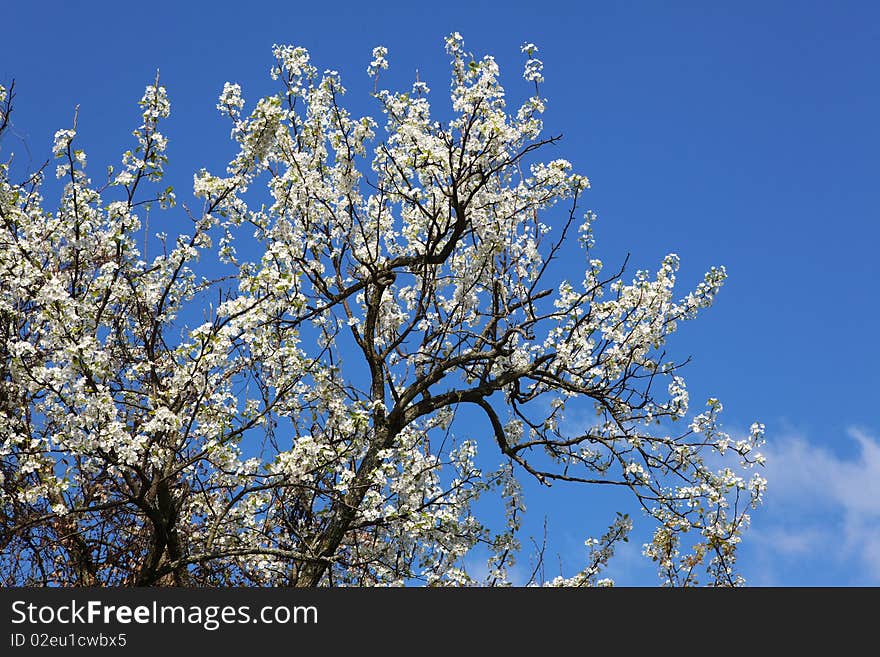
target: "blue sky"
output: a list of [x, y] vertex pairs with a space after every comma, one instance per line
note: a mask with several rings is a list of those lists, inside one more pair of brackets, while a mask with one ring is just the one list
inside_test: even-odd
[[[54, 130], [68, 126], [79, 104], [79, 132], [93, 173], [118, 162], [138, 118], [134, 104], [159, 68], [173, 104], [168, 128], [171, 178], [184, 199], [195, 169], [217, 167], [232, 153], [227, 127], [213, 108], [224, 81], [238, 81], [249, 99], [272, 89], [267, 73], [272, 43], [306, 45], [318, 67], [340, 70], [354, 108], [368, 111], [371, 82], [364, 73], [373, 45], [390, 48], [389, 84], [408, 84], [417, 68], [438, 102], [448, 78], [442, 36], [460, 30], [469, 49], [496, 56], [512, 89], [522, 66], [519, 44], [529, 40], [539, 45], [545, 66], [548, 132], [565, 136], [556, 151], [593, 180], [586, 204], [598, 212], [597, 253], [610, 264], [630, 253], [634, 267], [654, 268], [668, 251], [682, 256], [681, 289], [694, 284], [711, 264], [725, 264], [730, 277], [714, 309], [681, 330], [675, 353], [694, 356], [687, 377], [693, 402], [715, 395], [724, 401], [727, 428], [743, 431], [755, 418], [767, 424], [769, 490], [765, 507], [755, 514], [740, 563], [747, 578], [754, 584], [880, 584], [880, 356], [874, 339], [880, 334], [877, 181], [880, 147], [880, 90], [876, 67], [880, 57], [880, 5], [868, 2], [596, 2], [293, 3], [253, 1], [246, 3], [15, 2], [5, 9], [0, 79], [17, 79], [15, 135], [5, 138], [4, 154], [15, 151], [19, 164], [39, 164], [48, 155]], [[558, 488], [535, 499], [530, 510], [538, 524], [550, 515], [553, 553], [575, 562], [585, 535], [600, 532], [606, 504], [580, 492]], [[638, 540], [613, 562], [613, 574], [621, 584], [653, 584], [657, 578], [638, 558]]]

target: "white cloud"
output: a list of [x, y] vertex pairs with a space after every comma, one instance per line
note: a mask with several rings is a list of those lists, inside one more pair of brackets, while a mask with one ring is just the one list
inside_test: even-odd
[[783, 556], [793, 558], [811, 554], [817, 546], [828, 540], [829, 532], [816, 527], [809, 527], [792, 529], [770, 526], [772, 527], [751, 531], [747, 540], [759, 542], [763, 546]]
[[[759, 544], [764, 557], [774, 556], [789, 561], [804, 558], [827, 559], [837, 566], [850, 563], [857, 574], [854, 581], [861, 584], [880, 584], [880, 442], [863, 430], [851, 429], [847, 433], [857, 443], [858, 453], [852, 458], [838, 456], [826, 447], [814, 444], [797, 435], [776, 441], [769, 441], [766, 450], [768, 488], [765, 509], [756, 513], [754, 527], [747, 539]], [[765, 565], [772, 569], [774, 559], [765, 559]]]
[[856, 459], [850, 460], [837, 456], [824, 447], [811, 444], [801, 437], [787, 438], [774, 445], [769, 443], [766, 450], [768, 478], [776, 491], [773, 495], [787, 502], [807, 496], [813, 501], [838, 506], [848, 511], [880, 517], [880, 443], [863, 431], [852, 428], [848, 433], [859, 444], [860, 453]]

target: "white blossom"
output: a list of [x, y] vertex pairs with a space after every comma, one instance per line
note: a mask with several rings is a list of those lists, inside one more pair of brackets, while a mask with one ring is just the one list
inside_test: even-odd
[[[711, 268], [690, 292], [675, 294], [680, 258], [672, 253], [651, 268], [624, 271], [593, 252], [595, 213], [580, 209], [591, 184], [575, 159], [542, 159], [556, 140], [543, 135], [543, 67], [534, 44], [523, 44], [528, 98], [512, 108], [496, 59], [467, 52], [460, 33], [444, 41], [450, 61], [449, 107], [437, 112], [420, 77], [400, 91], [380, 87], [380, 73], [389, 67], [387, 48], [375, 47], [367, 71], [374, 80], [374, 115], [356, 115], [337, 71], [316, 69], [305, 47], [273, 46], [275, 91], [245, 106], [240, 85], [225, 82], [216, 107], [232, 121], [230, 161], [193, 174], [194, 207], [172, 212], [176, 192], [164, 185], [171, 101], [157, 74], [140, 99], [133, 144], [99, 187], [86, 174], [87, 157], [74, 128], [58, 130], [52, 147], [61, 186], [58, 200], [44, 200], [40, 176], [20, 185], [0, 166], [0, 332], [0, 403], [0, 497], [13, 537], [0, 579], [21, 584], [374, 585], [508, 585], [529, 547], [520, 537], [527, 505], [522, 479], [619, 486], [655, 531], [644, 549], [666, 584], [738, 584], [736, 549], [767, 484], [759, 472], [765, 427], [756, 422], [745, 437], [721, 430], [722, 403], [713, 397], [695, 417], [680, 362], [665, 354], [676, 328], [712, 305], [727, 275], [723, 267]], [[603, 570], [632, 529], [632, 518], [621, 513], [600, 538], [586, 540], [585, 562], [565, 566], [567, 574], [530, 583], [558, 586], [610, 586]], [[576, 239], [584, 258], [553, 279], [564, 234]], [[468, 571], [474, 555], [488, 550], [485, 578]], [[45, 572], [28, 579], [10, 565], [40, 562]], [[499, 516], [483, 515], [485, 497], [497, 500]]]

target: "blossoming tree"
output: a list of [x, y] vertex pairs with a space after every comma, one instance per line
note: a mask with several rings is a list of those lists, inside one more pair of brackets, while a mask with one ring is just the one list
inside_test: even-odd
[[[0, 169], [0, 575], [4, 585], [243, 585], [506, 584], [519, 547], [523, 477], [547, 484], [616, 486], [628, 491], [655, 533], [645, 549], [667, 584], [736, 584], [735, 550], [765, 481], [744, 471], [760, 462], [761, 425], [737, 442], [717, 428], [718, 400], [690, 420], [681, 364], [668, 359], [662, 345], [677, 326], [711, 304], [726, 275], [714, 267], [695, 290], [678, 299], [672, 294], [678, 258], [667, 255], [655, 275], [639, 270], [630, 281], [590, 257], [592, 213], [577, 210], [590, 182], [563, 159], [541, 162], [542, 148], [558, 140], [542, 136], [542, 66], [531, 43], [523, 47], [528, 98], [511, 111], [493, 58], [473, 59], [456, 33], [445, 41], [451, 64], [451, 121], [432, 119], [428, 86], [419, 80], [405, 93], [380, 88], [387, 50], [376, 47], [369, 70], [384, 125], [349, 113], [338, 73], [319, 73], [302, 47], [275, 47], [272, 74], [280, 89], [246, 109], [239, 85], [226, 83], [217, 108], [229, 118], [237, 153], [223, 171], [198, 171], [193, 184], [201, 209], [176, 208], [173, 190], [161, 187], [167, 141], [159, 130], [171, 107], [159, 79], [145, 89], [136, 146], [100, 186], [91, 181], [74, 127], [56, 132], [54, 154], [64, 192], [50, 210], [41, 192], [42, 170], [16, 184], [6, 163]], [[574, 577], [538, 583], [591, 586], [632, 524], [628, 515], [619, 515], [602, 539], [588, 539], [587, 561]], [[188, 218], [190, 229], [145, 253], [147, 203]], [[552, 280], [553, 262], [571, 236], [587, 256], [574, 280]], [[503, 519], [478, 517], [475, 500], [494, 495], [506, 511]], [[0, 88], [0, 131], [7, 128], [13, 109], [13, 89]], [[488, 554], [488, 577], [479, 579], [465, 568], [475, 554]], [[587, 422], [565, 418], [571, 409], [589, 409]]]

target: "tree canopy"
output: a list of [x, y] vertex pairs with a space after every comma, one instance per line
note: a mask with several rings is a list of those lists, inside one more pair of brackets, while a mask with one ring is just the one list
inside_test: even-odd
[[[51, 207], [41, 192], [47, 167], [13, 183], [10, 163], [0, 165], [0, 578], [7, 585], [246, 585], [509, 584], [511, 563], [522, 554], [523, 477], [570, 486], [615, 486], [627, 490], [655, 534], [644, 550], [667, 584], [736, 584], [735, 549], [766, 484], [752, 467], [761, 463], [762, 424], [738, 440], [718, 428], [719, 400], [691, 417], [681, 361], [668, 357], [664, 345], [678, 325], [712, 304], [726, 274], [713, 267], [695, 289], [679, 297], [673, 291], [679, 258], [668, 254], [655, 273], [606, 267], [591, 254], [593, 214], [580, 208], [590, 183], [564, 159], [540, 159], [557, 137], [543, 135], [542, 63], [533, 44], [523, 45], [525, 101], [512, 108], [493, 57], [474, 58], [457, 33], [445, 39], [451, 66], [449, 121], [434, 119], [425, 81], [399, 92], [381, 87], [388, 51], [376, 47], [367, 72], [375, 81], [376, 118], [352, 116], [337, 72], [318, 72], [304, 48], [276, 45], [271, 73], [279, 89], [247, 107], [239, 84], [226, 83], [216, 106], [229, 120], [237, 153], [225, 167], [194, 174], [195, 206], [177, 205], [174, 190], [163, 185], [167, 142], [160, 129], [170, 113], [169, 96], [158, 77], [145, 90], [135, 144], [100, 184], [91, 178], [74, 127], [56, 132], [53, 152], [64, 191]], [[600, 539], [587, 539], [587, 557], [574, 576], [536, 584], [603, 585], [602, 568], [631, 529], [631, 517], [621, 513]], [[569, 241], [578, 241], [584, 266], [566, 281], [551, 266]], [[173, 213], [182, 233], [150, 237], [146, 211]], [[479, 515], [476, 500], [488, 495], [502, 501], [506, 516], [500, 524]], [[13, 113], [14, 85], [0, 89], [0, 135]], [[488, 576], [469, 573], [470, 554], [488, 553]]]

